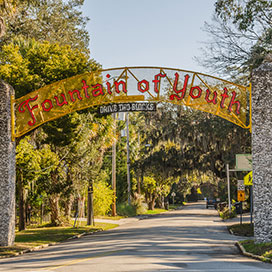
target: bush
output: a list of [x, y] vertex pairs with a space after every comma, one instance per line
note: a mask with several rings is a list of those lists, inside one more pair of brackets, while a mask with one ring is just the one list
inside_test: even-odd
[[99, 183], [94, 183], [94, 190], [93, 194], [94, 198], [93, 202], [94, 208], [94, 215], [105, 215], [111, 210], [111, 206], [114, 198], [113, 191], [104, 181], [100, 181]]
[[136, 211], [136, 207], [132, 205], [130, 205], [126, 203], [120, 203], [122, 204], [117, 204], [117, 214], [123, 216], [135, 216], [137, 215]]
[[232, 206], [231, 211], [231, 213], [229, 213], [229, 209], [227, 205], [226, 207], [224, 207], [222, 211], [219, 212], [219, 214], [222, 219], [226, 219], [233, 218], [237, 216], [236, 214], [236, 210], [235, 206]]
[[136, 209], [136, 214], [143, 214], [147, 212], [148, 206], [144, 201], [144, 196], [140, 194], [136, 193], [134, 193], [134, 195], [132, 199], [132, 204]]

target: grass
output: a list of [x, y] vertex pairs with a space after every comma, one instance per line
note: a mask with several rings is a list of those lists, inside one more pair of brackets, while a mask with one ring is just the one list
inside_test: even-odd
[[148, 214], [146, 215], [151, 214], [157, 214], [168, 211], [164, 209], [155, 208], [154, 210], [148, 210], [144, 213], [142, 214]]
[[247, 240], [240, 242], [243, 246], [247, 252], [266, 258], [272, 258], [272, 243], [265, 243], [255, 244], [253, 240]]
[[119, 215], [113, 216], [106, 215], [104, 216], [95, 216], [95, 220], [97, 217], [97, 219], [101, 219], [114, 220], [119, 220], [127, 217]]
[[236, 224], [228, 227], [228, 229], [232, 231], [234, 235], [250, 237], [254, 236], [254, 232], [253, 225], [252, 225], [249, 223], [246, 223], [242, 224]]
[[81, 234], [85, 232], [90, 233], [94, 232], [98, 230], [105, 230], [114, 228], [118, 226], [117, 224], [101, 223], [99, 222], [95, 223], [95, 226], [86, 226], [86, 221], [80, 227], [76, 228], [70, 227], [72, 226], [66, 227], [43, 227], [29, 228], [23, 231], [16, 232], [15, 244], [11, 247], [0, 247], [0, 256], [13, 256], [17, 253], [23, 250], [30, 249], [37, 246], [42, 246], [40, 245], [55, 243], [67, 240], [69, 238]]

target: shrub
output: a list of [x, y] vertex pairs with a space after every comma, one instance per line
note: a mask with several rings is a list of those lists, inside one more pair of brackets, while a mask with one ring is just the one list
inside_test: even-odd
[[236, 217], [236, 210], [235, 206], [232, 206], [231, 211], [231, 213], [229, 213], [229, 209], [227, 205], [226, 207], [224, 207], [222, 211], [219, 212], [220, 217], [223, 219], [227, 219]]
[[143, 214], [147, 212], [148, 207], [146, 203], [144, 201], [144, 196], [140, 194], [136, 193], [134, 193], [134, 195], [132, 199], [132, 204], [136, 209], [136, 214]]
[[130, 205], [126, 203], [121, 203], [117, 205], [117, 214], [123, 216], [136, 216], [136, 207], [132, 205]]
[[105, 215], [111, 210], [111, 206], [114, 198], [113, 191], [104, 181], [101, 181], [97, 183], [94, 183], [94, 193], [93, 191], [94, 198], [93, 202], [94, 208], [94, 215]]

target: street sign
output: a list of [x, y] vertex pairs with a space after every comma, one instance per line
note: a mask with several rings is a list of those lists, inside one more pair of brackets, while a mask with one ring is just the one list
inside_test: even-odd
[[244, 183], [246, 186], [250, 186], [253, 185], [253, 176], [252, 171], [248, 173], [244, 178]]
[[152, 112], [156, 111], [157, 107], [157, 105], [156, 103], [148, 102], [136, 103], [138, 102], [135, 102], [131, 103], [121, 103], [111, 104], [101, 105], [99, 108], [99, 113], [102, 114], [106, 114], [124, 112], [137, 112], [141, 111], [148, 112]]
[[245, 187], [244, 180], [238, 180], [237, 183], [237, 190], [240, 191], [244, 191], [245, 189]]
[[252, 169], [252, 155], [250, 154], [236, 154], [236, 166], [235, 170], [238, 171], [251, 171]]
[[237, 200], [238, 202], [242, 202], [245, 201], [245, 191], [239, 191], [238, 189], [237, 194]]
[[175, 197], [176, 195], [175, 191], [174, 193], [173, 191], [171, 194], [172, 197]]
[[244, 180], [238, 180], [237, 183], [237, 201], [240, 202], [245, 201], [245, 189]]

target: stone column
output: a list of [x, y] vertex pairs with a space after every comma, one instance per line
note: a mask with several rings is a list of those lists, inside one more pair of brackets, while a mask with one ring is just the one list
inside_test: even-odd
[[258, 68], [253, 71], [252, 84], [252, 143], [253, 165], [254, 216], [254, 236], [257, 243], [266, 242], [272, 242], [272, 62], [267, 58], [265, 62]]
[[14, 94], [14, 90], [8, 84], [1, 80], [0, 81], [0, 246], [8, 246], [13, 245], [15, 237], [15, 169], [15, 142], [12, 142], [11, 133], [11, 94]]

